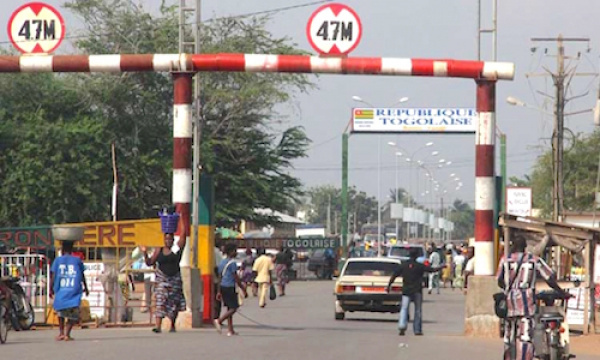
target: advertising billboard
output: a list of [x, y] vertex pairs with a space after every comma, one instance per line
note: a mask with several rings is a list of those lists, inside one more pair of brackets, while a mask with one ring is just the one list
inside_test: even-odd
[[354, 108], [352, 116], [352, 133], [451, 133], [468, 134], [476, 132], [477, 118], [477, 113], [475, 109], [471, 108]]

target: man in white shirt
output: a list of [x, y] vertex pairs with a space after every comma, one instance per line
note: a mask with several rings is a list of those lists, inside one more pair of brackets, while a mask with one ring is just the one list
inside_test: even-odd
[[[428, 285], [428, 294], [431, 294], [433, 289], [435, 288], [438, 295], [440, 294], [440, 290], [439, 279], [440, 277], [439, 272], [433, 272], [428, 274], [429, 278]], [[437, 250], [436, 244], [431, 244], [429, 259], [430, 264], [429, 265], [433, 268], [438, 268], [441, 264], [441, 258]]]

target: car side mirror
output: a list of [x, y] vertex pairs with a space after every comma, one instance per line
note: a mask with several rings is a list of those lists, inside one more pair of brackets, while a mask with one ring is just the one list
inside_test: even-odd
[[581, 281], [579, 280], [575, 280], [573, 283], [575, 287], [579, 287], [581, 285]]

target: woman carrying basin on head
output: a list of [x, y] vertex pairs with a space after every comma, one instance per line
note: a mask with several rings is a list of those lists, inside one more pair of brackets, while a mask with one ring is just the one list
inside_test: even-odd
[[156, 333], [161, 333], [162, 320], [166, 315], [171, 321], [171, 327], [170, 332], [176, 332], [175, 324], [179, 311], [185, 311], [186, 307], [180, 270], [180, 263], [185, 245], [186, 245], [187, 229], [183, 226], [178, 244], [174, 244], [174, 233], [176, 232], [179, 219], [179, 214], [169, 213], [166, 210], [160, 213], [162, 231], [164, 234], [164, 246], [159, 248], [155, 249], [151, 257], [148, 256], [146, 247], [140, 247], [143, 252], [145, 261], [148, 266], [159, 264], [156, 273], [156, 326], [152, 331]]

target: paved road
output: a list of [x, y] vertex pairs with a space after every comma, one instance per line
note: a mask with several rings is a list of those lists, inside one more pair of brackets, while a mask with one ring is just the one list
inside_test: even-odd
[[[92, 359], [96, 360], [137, 359], [151, 360], [158, 359], [275, 359], [367, 359], [372, 356], [387, 359], [418, 359], [437, 358], [446, 360], [485, 359], [500, 358], [502, 348], [501, 339], [492, 340], [462, 338], [464, 301], [461, 293], [444, 290], [442, 295], [427, 295], [424, 307], [424, 337], [413, 337], [411, 329], [404, 338], [397, 335], [396, 315], [359, 313], [349, 314], [345, 321], [334, 321], [333, 316], [333, 282], [294, 282], [290, 288], [287, 296], [269, 303], [265, 309], [258, 308], [256, 298], [251, 298], [243, 305], [242, 314], [236, 316], [236, 329], [242, 335], [235, 337], [219, 336], [213, 328], [184, 331], [174, 334], [152, 334], [149, 329], [92, 329], [74, 331], [76, 341], [69, 343], [53, 341], [55, 331], [43, 330], [17, 333], [9, 332], [9, 343], [0, 346], [1, 359]], [[578, 359], [598, 359], [598, 356], [584, 355], [579, 354]]]

